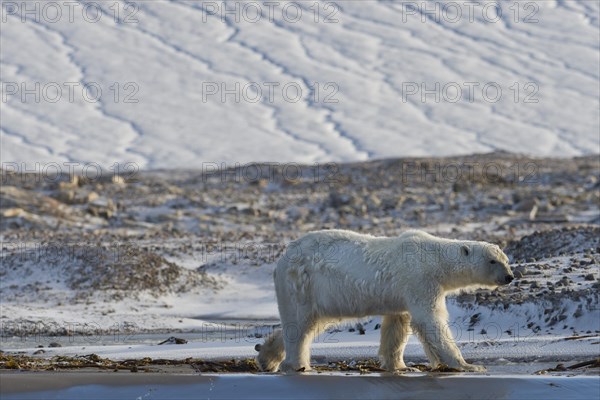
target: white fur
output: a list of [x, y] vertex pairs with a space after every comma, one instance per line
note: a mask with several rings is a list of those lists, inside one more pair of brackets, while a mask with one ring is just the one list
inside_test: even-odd
[[257, 360], [261, 369], [269, 371], [294, 371], [310, 369], [310, 342], [327, 327], [344, 319], [378, 315], [384, 315], [381, 331], [380, 355], [383, 367], [391, 371], [405, 368], [403, 353], [411, 327], [417, 334], [433, 367], [443, 364], [460, 370], [478, 371], [484, 368], [466, 363], [448, 331], [445, 297], [448, 292], [471, 286], [492, 287], [504, 284], [507, 275], [512, 277], [507, 258], [498, 246], [483, 242], [441, 239], [420, 231], [408, 231], [397, 237], [376, 237], [340, 230], [329, 230], [310, 233], [290, 244], [286, 253], [279, 261], [274, 273], [275, 286], [283, 330], [274, 333], [259, 349]]

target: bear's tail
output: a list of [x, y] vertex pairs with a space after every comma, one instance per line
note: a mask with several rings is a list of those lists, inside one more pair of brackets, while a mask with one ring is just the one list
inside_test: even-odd
[[285, 357], [285, 351], [282, 333], [281, 329], [273, 332], [265, 341], [264, 344], [256, 344], [255, 349], [259, 353], [256, 359], [258, 366], [262, 371], [275, 372], [278, 370], [279, 366]]

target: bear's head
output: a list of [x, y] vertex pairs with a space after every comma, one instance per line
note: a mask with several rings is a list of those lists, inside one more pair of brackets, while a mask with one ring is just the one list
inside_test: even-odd
[[488, 287], [496, 287], [502, 285], [506, 285], [512, 282], [514, 277], [509, 265], [509, 260], [505, 253], [496, 245], [484, 242], [471, 242], [473, 243], [462, 244], [460, 251], [463, 262], [470, 268], [471, 274], [472, 284]]

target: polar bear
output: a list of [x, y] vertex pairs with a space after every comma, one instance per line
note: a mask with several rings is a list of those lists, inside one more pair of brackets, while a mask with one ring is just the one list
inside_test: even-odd
[[447, 329], [448, 315], [444, 297], [450, 292], [469, 287], [494, 287], [511, 283], [514, 277], [509, 267], [508, 258], [498, 246], [484, 242], [442, 239], [421, 231], [408, 231], [396, 237], [376, 237], [343, 230], [314, 231], [291, 243], [275, 268], [274, 280], [282, 328], [267, 338], [264, 344], [255, 346], [258, 353], [257, 362], [261, 370], [290, 372], [310, 370], [310, 342], [325, 329], [344, 320], [383, 314], [379, 355], [384, 368], [390, 371], [407, 369], [402, 356], [411, 328], [418, 336], [433, 367], [444, 365], [464, 371], [485, 371], [484, 367], [469, 364], [465, 361]]

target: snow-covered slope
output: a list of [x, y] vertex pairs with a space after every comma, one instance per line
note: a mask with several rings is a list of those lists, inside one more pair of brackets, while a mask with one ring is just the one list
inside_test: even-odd
[[0, 63], [2, 87], [1, 161], [25, 163], [30, 169], [35, 162], [95, 162], [107, 167], [116, 162], [135, 162], [142, 168], [202, 167], [205, 162], [294, 161], [305, 162], [360, 160], [393, 156], [462, 154], [500, 149], [543, 155], [563, 156], [598, 153], [599, 2], [584, 0], [552, 0], [533, 2], [442, 2], [438, 3], [389, 1], [277, 2], [276, 6], [255, 2], [161, 1], [79, 3], [59, 2], [3, 2]]

